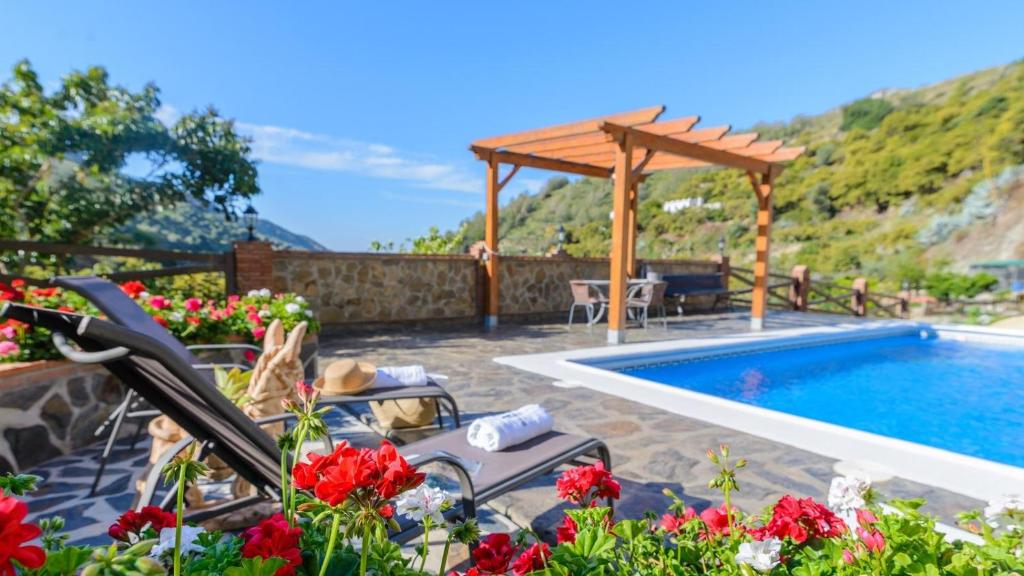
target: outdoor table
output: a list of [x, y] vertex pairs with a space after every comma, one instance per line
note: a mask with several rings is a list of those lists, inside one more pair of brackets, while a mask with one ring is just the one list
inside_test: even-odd
[[[610, 280], [590, 279], [577, 279], [570, 282], [580, 283], [592, 286], [600, 293], [600, 302], [605, 303], [609, 301], [607, 291], [610, 286]], [[652, 282], [651, 280], [643, 279], [627, 279], [627, 293], [626, 297], [627, 301], [635, 296], [644, 285]], [[600, 321], [604, 317], [606, 306], [601, 306], [591, 322], [587, 326], [592, 326]]]

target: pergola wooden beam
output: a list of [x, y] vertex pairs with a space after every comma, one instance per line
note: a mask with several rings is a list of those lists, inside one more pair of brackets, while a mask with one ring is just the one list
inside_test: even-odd
[[591, 165], [532, 155], [510, 152], [492, 150], [473, 145], [470, 149], [482, 160], [492, 158], [498, 162], [512, 165], [516, 165], [588, 176], [607, 178], [611, 173], [609, 169]]
[[771, 163], [723, 150], [716, 150], [694, 143], [686, 142], [665, 136], [653, 134], [607, 121], [601, 124], [601, 129], [616, 139], [621, 140], [627, 135], [631, 136], [631, 141], [636, 146], [685, 157], [763, 174], [768, 172]]
[[[594, 177], [613, 177], [613, 209], [608, 342], [622, 342], [625, 332], [625, 302], [627, 279], [635, 273], [639, 187], [649, 174], [661, 170], [718, 166], [741, 169], [747, 173], [757, 197], [757, 249], [751, 325], [756, 330], [762, 326], [766, 303], [773, 188], [784, 162], [798, 158], [804, 151], [804, 147], [783, 147], [782, 140], [758, 141], [756, 133], [728, 135], [729, 126], [693, 129], [699, 118], [693, 116], [662, 122], [655, 122], [665, 108], [659, 106], [536, 130], [478, 140], [469, 148], [488, 165], [485, 240], [488, 248], [486, 265], [487, 283], [486, 324], [496, 326], [498, 309], [498, 194], [521, 166]], [[504, 179], [498, 176], [501, 163], [513, 168]]]
[[493, 149], [562, 137], [581, 135], [597, 130], [602, 122], [612, 121], [620, 125], [629, 126], [654, 122], [665, 110], [665, 106], [655, 106], [634, 111], [611, 115], [534, 130], [525, 131], [512, 134], [481, 139], [472, 143], [477, 146]]

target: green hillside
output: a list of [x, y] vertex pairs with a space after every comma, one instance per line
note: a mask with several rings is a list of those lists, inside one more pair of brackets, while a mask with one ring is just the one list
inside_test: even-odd
[[[1024, 235], [1015, 228], [1024, 215], [1024, 119], [1024, 63], [1018, 62], [919, 89], [884, 91], [816, 116], [798, 117], [787, 123], [754, 126], [763, 139], [784, 138], [788, 144], [808, 146], [808, 153], [790, 164], [777, 184], [772, 266], [781, 271], [796, 263], [808, 264], [813, 271], [833, 275], [863, 274], [893, 282], [918, 279], [924, 271], [949, 266], [963, 268], [971, 261], [1024, 256]], [[728, 252], [741, 264], [753, 257], [755, 202], [745, 174], [734, 170], [693, 170], [654, 174], [642, 187], [640, 195], [638, 253], [643, 257], [706, 257], [717, 252], [719, 238], [726, 238]], [[610, 236], [611, 187], [608, 180], [555, 177], [538, 194], [515, 197], [503, 210], [500, 223], [503, 253], [540, 254], [552, 246], [559, 223], [568, 229], [568, 252], [580, 256], [607, 255]], [[693, 209], [672, 215], [662, 210], [664, 201], [700, 196], [707, 202], [722, 202], [722, 210]], [[483, 216], [479, 212], [461, 225], [468, 243], [483, 238]]]

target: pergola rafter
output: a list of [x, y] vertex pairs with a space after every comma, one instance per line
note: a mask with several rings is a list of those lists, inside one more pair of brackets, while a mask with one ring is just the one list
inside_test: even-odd
[[[624, 340], [626, 280], [635, 273], [636, 217], [640, 183], [650, 174], [656, 171], [719, 166], [743, 170], [747, 173], [757, 198], [757, 252], [751, 326], [758, 330], [762, 325], [766, 302], [773, 188], [776, 179], [783, 169], [781, 163], [800, 157], [804, 147], [786, 147], [781, 140], [760, 141], [757, 133], [729, 134], [730, 126], [696, 128], [699, 116], [689, 116], [667, 121], [657, 121], [666, 108], [657, 106], [575, 122], [477, 140], [469, 148], [487, 164], [487, 207], [485, 241], [488, 249], [486, 323], [496, 327], [498, 311], [498, 194], [521, 166], [593, 177], [614, 178], [609, 327], [609, 342], [620, 342]], [[512, 166], [512, 171], [502, 180], [498, 175], [501, 163]]]

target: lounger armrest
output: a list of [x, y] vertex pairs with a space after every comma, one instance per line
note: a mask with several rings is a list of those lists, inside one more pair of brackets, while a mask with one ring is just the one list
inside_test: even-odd
[[202, 371], [211, 371], [215, 368], [221, 368], [226, 370], [230, 370], [236, 368], [242, 371], [252, 370], [253, 367], [245, 364], [229, 363], [205, 363], [201, 364], [193, 364], [192, 367], [197, 370]]
[[130, 352], [127, 348], [121, 347], [117, 347], [102, 351], [88, 352], [77, 350], [68, 343], [66, 338], [61, 332], [53, 332], [51, 335], [52, 342], [60, 354], [69, 360], [82, 364], [98, 364], [112, 361], [127, 356]]
[[285, 412], [285, 413], [269, 416], [259, 418], [252, 420], [259, 425], [291, 420], [297, 420], [298, 416], [289, 412]]
[[420, 467], [427, 464], [436, 463], [448, 464], [454, 469], [458, 477], [464, 503], [475, 503], [475, 491], [472, 481], [472, 477], [480, 464], [469, 462], [446, 451], [435, 451], [429, 453], [413, 455], [406, 458], [407, 462], [414, 467]]
[[186, 347], [189, 351], [222, 350], [249, 350], [261, 355], [263, 349], [252, 344], [242, 343], [226, 343], [224, 344], [200, 344], [190, 345]]

